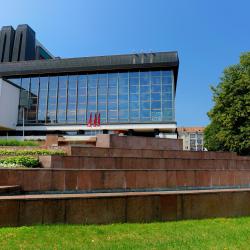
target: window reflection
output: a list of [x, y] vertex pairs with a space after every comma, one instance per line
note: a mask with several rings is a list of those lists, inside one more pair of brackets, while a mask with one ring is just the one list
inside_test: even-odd
[[158, 71], [146, 71], [111, 73], [70, 75], [15, 78], [7, 79], [17, 85], [21, 86], [19, 121], [20, 124], [22, 121], [21, 107], [25, 107], [27, 112], [25, 117], [26, 123], [35, 123], [39, 124], [46, 123], [56, 123], [63, 124], [67, 123], [76, 124], [87, 124], [91, 112], [93, 120], [96, 112], [100, 113], [101, 123], [144, 122], [174, 121], [174, 101], [173, 78], [173, 72], [168, 70]]

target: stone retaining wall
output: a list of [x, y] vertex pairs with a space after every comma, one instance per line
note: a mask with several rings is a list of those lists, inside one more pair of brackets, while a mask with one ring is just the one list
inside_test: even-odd
[[250, 158], [247, 159], [238, 157], [234, 159], [192, 159], [170, 158], [153, 158], [119, 157], [113, 157], [77, 156], [40, 156], [39, 158], [42, 167], [47, 168], [54, 168], [77, 169], [170, 169], [226, 169], [250, 169]]
[[61, 191], [65, 192], [70, 191], [76, 192], [77, 191], [91, 192], [102, 191], [118, 191], [141, 190], [161, 190], [197, 188], [237, 187], [250, 187], [250, 170], [69, 170], [33, 169], [22, 169], [17, 170], [13, 169], [0, 169], [0, 186], [20, 185], [22, 190], [28, 192]]
[[70, 156], [84, 156], [107, 157], [128, 157], [145, 158], [143, 157], [150, 158], [171, 158], [194, 159], [249, 159], [250, 161], [250, 157], [237, 156], [237, 154], [232, 152], [228, 152], [198, 151], [194, 151], [164, 150], [140, 149], [129, 149], [107, 148], [86, 147], [76, 146], [70, 146]]
[[151, 137], [131, 136], [123, 136], [104, 134], [99, 134], [101, 135], [97, 135], [96, 146], [97, 147], [106, 148], [110, 148], [137, 149], [170, 150], [182, 150], [183, 148], [183, 141], [180, 139], [155, 138]]
[[141, 193], [111, 194], [52, 195], [14, 196], [0, 197], [0, 226], [19, 226], [39, 224], [66, 223], [73, 224], [92, 224], [149, 222], [178, 220], [189, 219], [198, 219], [216, 217], [223, 217], [246, 216], [250, 216], [250, 192], [248, 188], [244, 190], [227, 190], [207, 191], [165, 192]]

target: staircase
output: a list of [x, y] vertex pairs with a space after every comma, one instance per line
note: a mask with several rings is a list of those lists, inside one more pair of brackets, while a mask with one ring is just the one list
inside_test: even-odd
[[[96, 147], [90, 146], [71, 146], [68, 156], [41, 156], [40, 160], [43, 168], [18, 170], [12, 169], [0, 169], [0, 185], [18, 185], [26, 195], [0, 196], [0, 225], [29, 225], [39, 223], [83, 223], [87, 224], [96, 223], [137, 222], [161, 221], [196, 218], [243, 216], [250, 215], [250, 157], [239, 156], [234, 153], [212, 152], [189, 152], [180, 150], [180, 141], [152, 138], [123, 137], [103, 135], [96, 142]], [[2, 214], [7, 214], [6, 218]]]

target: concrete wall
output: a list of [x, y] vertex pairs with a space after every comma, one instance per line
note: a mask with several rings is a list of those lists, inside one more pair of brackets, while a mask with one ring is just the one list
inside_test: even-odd
[[20, 90], [16, 87], [4, 81], [0, 78], [0, 129], [2, 128], [1, 127], [9, 129], [15, 129], [16, 127], [18, 115], [18, 110], [19, 100]]
[[188, 219], [198, 219], [216, 217], [225, 217], [246, 216], [250, 216], [250, 192], [248, 188], [244, 190], [227, 190], [205, 191], [165, 192], [145, 193], [107, 194], [53, 195], [14, 196], [0, 197], [0, 226], [18, 226], [40, 224], [64, 223], [75, 224], [94, 224], [147, 222], [160, 221], [168, 221]]

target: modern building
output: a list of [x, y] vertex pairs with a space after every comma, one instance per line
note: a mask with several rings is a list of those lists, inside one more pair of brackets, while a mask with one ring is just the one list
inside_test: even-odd
[[[175, 101], [179, 61], [177, 52], [146, 53], [62, 59], [53, 57], [34, 37], [34, 33], [28, 25], [23, 25], [14, 32], [13, 28], [2, 28], [0, 42], [0, 54], [1, 58], [0, 69], [0, 136], [21, 136], [24, 130], [26, 136], [43, 136], [50, 133], [54, 133], [70, 135], [90, 135], [98, 133], [119, 133], [176, 138]], [[22, 31], [18, 32], [21, 27]]]
[[178, 127], [177, 132], [178, 130], [178, 138], [183, 140], [183, 150], [196, 151], [203, 151], [205, 150], [204, 145], [204, 127]]

